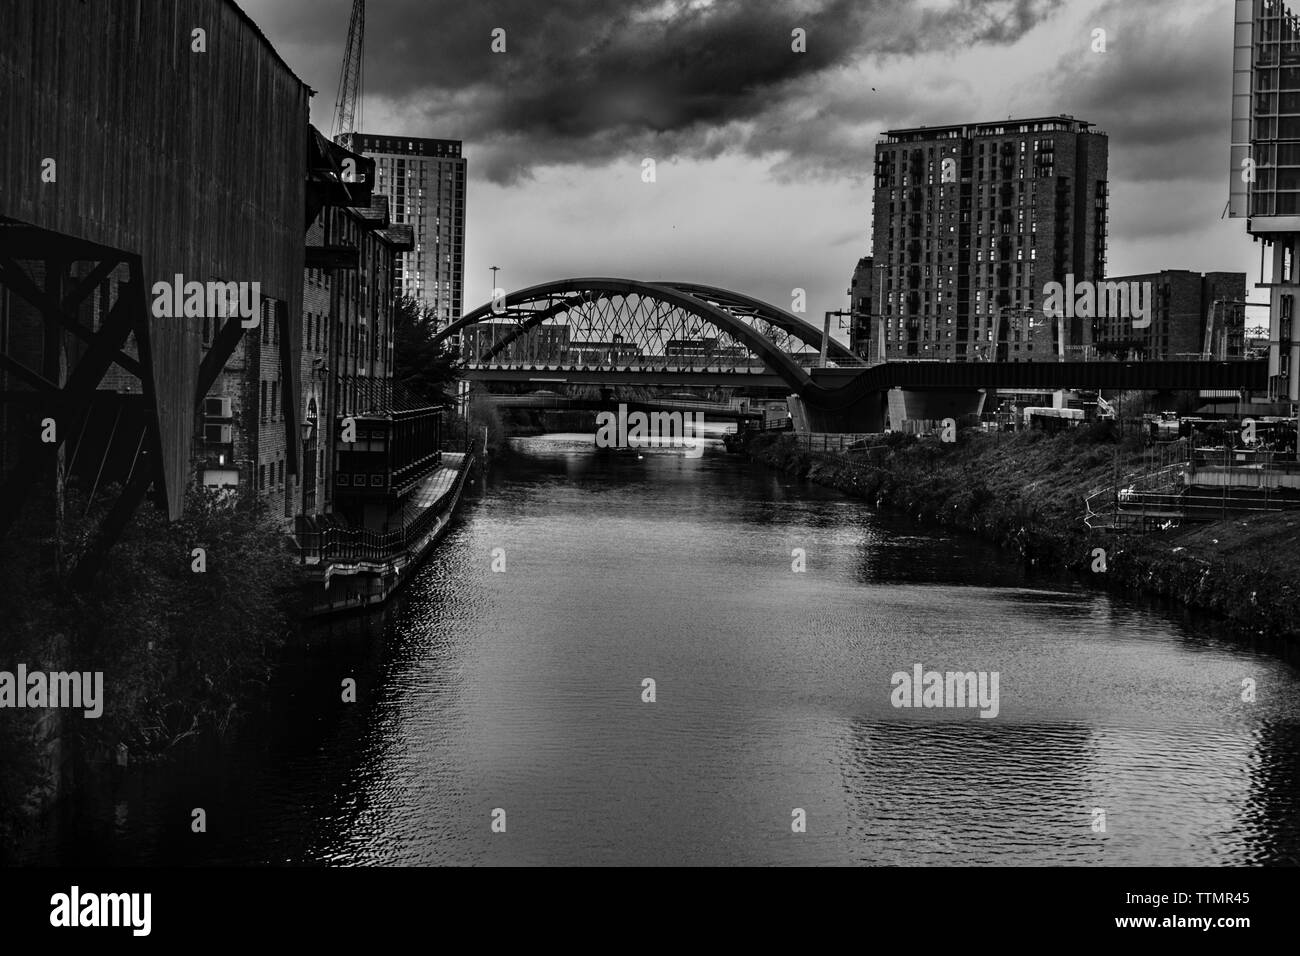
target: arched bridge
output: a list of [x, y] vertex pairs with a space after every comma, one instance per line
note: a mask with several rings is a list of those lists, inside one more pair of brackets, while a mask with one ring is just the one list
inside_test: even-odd
[[[470, 368], [482, 365], [532, 366], [546, 368], [632, 370], [652, 369], [774, 373], [794, 393], [813, 386], [808, 369], [819, 360], [823, 332], [789, 312], [741, 294], [699, 284], [592, 277], [549, 282], [507, 294], [501, 302], [485, 304], [443, 329], [438, 340], [462, 335], [462, 357]], [[831, 366], [864, 364], [845, 347], [832, 339], [827, 346], [827, 360]]]
[[560, 279], [522, 289], [473, 310], [438, 333], [437, 341], [460, 335], [465, 374], [471, 379], [627, 383], [757, 384], [781, 386], [798, 399], [810, 427], [820, 431], [870, 431], [883, 427], [887, 391], [902, 389], [925, 398], [924, 411], [907, 417], [939, 417], [971, 411], [970, 400], [986, 388], [1038, 388], [1261, 389], [1267, 386], [1266, 362], [889, 362], [869, 368], [843, 345], [830, 339], [822, 365], [823, 330], [790, 312], [740, 293], [701, 284], [600, 277]]

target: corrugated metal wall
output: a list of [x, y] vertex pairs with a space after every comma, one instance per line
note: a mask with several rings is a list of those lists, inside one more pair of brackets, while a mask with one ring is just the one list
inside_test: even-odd
[[[287, 302], [295, 358], [300, 339], [303, 255], [305, 139], [309, 92], [238, 8], [226, 0], [4, 0], [4, 23], [0, 33], [0, 214], [141, 255], [146, 285], [181, 274], [188, 280], [260, 281], [262, 294]], [[177, 515], [190, 472], [194, 388], [200, 359], [202, 318], [150, 320], [170, 508]], [[57, 162], [57, 182], [41, 183], [42, 160]], [[207, 53], [192, 52], [192, 30], [205, 29]]]

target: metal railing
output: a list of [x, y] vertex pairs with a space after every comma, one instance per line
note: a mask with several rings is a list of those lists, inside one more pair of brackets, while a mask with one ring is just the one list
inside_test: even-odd
[[761, 420], [750, 420], [746, 426], [745, 431], [785, 431], [793, 429], [793, 420], [787, 415], [767, 416]]
[[1120, 492], [1119, 503], [1121, 514], [1140, 515], [1155, 513], [1181, 516], [1184, 520], [1203, 521], [1217, 520], [1231, 515], [1295, 510], [1300, 504], [1300, 500], [1268, 496], [1234, 494], [1217, 497], [1186, 493]]
[[1104, 526], [1113, 526], [1115, 517], [1121, 511], [1124, 502], [1137, 500], [1134, 496], [1151, 493], [1175, 496], [1180, 493], [1182, 479], [1186, 469], [1186, 461], [1176, 460], [1160, 467], [1139, 472], [1130, 472], [1115, 483], [1104, 487], [1085, 497], [1084, 506], [1084, 522], [1091, 529], [1096, 530]]
[[864, 449], [869, 440], [880, 437], [878, 433], [807, 433], [794, 436], [801, 451], [808, 453], [843, 453]]
[[[747, 413], [747, 407], [742, 400], [719, 401], [647, 398], [643, 399], [621, 398], [601, 402], [609, 411], [620, 405], [651, 409], [697, 411], [702, 413], [717, 412], [730, 412]], [[564, 396], [507, 395], [495, 394], [487, 397], [491, 404], [499, 407], [531, 409], [592, 410], [594, 400]]]
[[1203, 522], [1224, 519], [1231, 515], [1270, 513], [1300, 509], [1300, 497], [1274, 493], [1262, 485], [1263, 494], [1242, 493], [1240, 489], [1230, 491], [1226, 485], [1220, 495], [1204, 488], [1185, 485], [1189, 464], [1183, 461], [1146, 473], [1130, 476], [1118, 484], [1101, 489], [1085, 498], [1083, 520], [1090, 529], [1124, 529], [1178, 526], [1183, 521]]
[[1300, 466], [1294, 452], [1256, 451], [1251, 449], [1197, 448], [1190, 451], [1187, 461], [1193, 468], [1211, 468], [1264, 470], [1285, 474], [1293, 474], [1300, 473]]
[[453, 482], [443, 494], [412, 521], [399, 529], [383, 532], [342, 527], [331, 527], [316, 531], [304, 531], [296, 534], [300, 558], [305, 562], [355, 562], [386, 563], [402, 557], [413, 557], [425, 536], [436, 527], [449, 501], [453, 501], [463, 488], [474, 456], [465, 453]]

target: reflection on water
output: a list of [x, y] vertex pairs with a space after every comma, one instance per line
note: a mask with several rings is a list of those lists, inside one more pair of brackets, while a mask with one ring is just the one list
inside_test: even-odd
[[[917, 528], [822, 489], [731, 459], [713, 442], [699, 460], [671, 450], [597, 454], [588, 435], [520, 440], [529, 461], [496, 469], [432, 559], [382, 618], [353, 618], [313, 630], [277, 690], [275, 721], [231, 752], [168, 771], [135, 772], [53, 853], [61, 858], [151, 862], [810, 864], [1225, 864], [1297, 861], [1296, 804], [1300, 675], [1285, 662], [1187, 628], [1162, 612], [1058, 581], [1030, 580], [1007, 556], [976, 540]], [[890, 675], [919, 663], [927, 669], [1000, 673], [1000, 713], [989, 721], [973, 710], [893, 708]], [[199, 842], [187, 832], [191, 807], [207, 808], [210, 832]], [[358, 680], [359, 702], [341, 705], [338, 686], [345, 675]], [[807, 811], [807, 833], [791, 833], [792, 809]], [[1256, 704], [1239, 700], [1246, 676], [1259, 685]], [[493, 809], [506, 810], [506, 833], [490, 832]], [[641, 701], [644, 678], [656, 681], [656, 702]], [[806, 573], [791, 572], [795, 548], [806, 554]], [[505, 573], [490, 570], [496, 548], [505, 550]], [[1094, 831], [1095, 809], [1105, 811], [1105, 832]]]

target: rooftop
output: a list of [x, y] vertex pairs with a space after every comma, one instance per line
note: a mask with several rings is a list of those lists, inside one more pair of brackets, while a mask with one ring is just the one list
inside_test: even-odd
[[354, 142], [361, 151], [405, 155], [460, 158], [462, 154], [462, 140], [424, 138], [402, 134], [378, 134], [366, 132], [356, 132]]
[[1078, 120], [1066, 113], [1054, 116], [1047, 116], [1016, 118], [983, 122], [966, 123], [893, 129], [884, 131], [883, 135], [888, 137], [909, 136], [924, 134], [929, 137], [940, 137], [954, 135], [987, 135], [995, 130], [1014, 130], [1022, 126], [1065, 125], [1075, 132], [1087, 132], [1097, 125], [1090, 122]]

